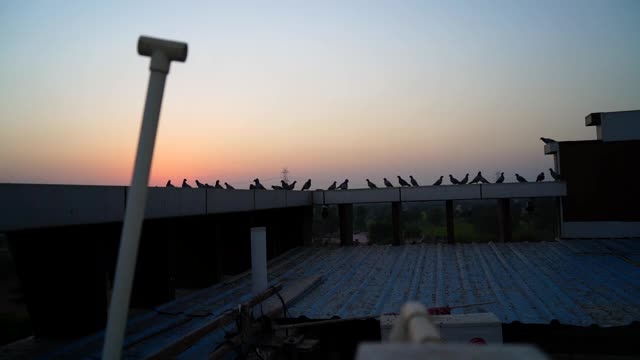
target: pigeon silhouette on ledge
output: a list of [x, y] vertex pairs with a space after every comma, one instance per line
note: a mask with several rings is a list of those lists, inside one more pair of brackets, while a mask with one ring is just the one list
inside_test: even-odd
[[311, 179], [309, 179], [303, 184], [303, 188], [302, 186], [301, 191], [304, 191], [309, 189], [311, 185]]
[[443, 176], [439, 176], [441, 177], [435, 182], [434, 182], [432, 186], [438, 186], [442, 184], [443, 180]]
[[373, 189], [378, 188], [377, 186], [368, 179], [366, 179], [367, 185], [369, 188]]
[[224, 184], [226, 188], [226, 189], [230, 190], [234, 190], [235, 188], [226, 182]]
[[298, 180], [294, 181], [285, 188], [285, 190], [293, 190], [295, 188], [297, 181]]
[[539, 173], [536, 179], [536, 182], [540, 182], [544, 181], [545, 177], [544, 172]]
[[254, 188], [257, 190], [266, 190], [266, 189], [260, 182], [258, 178], [254, 179], [254, 184], [255, 182]]
[[191, 186], [187, 183], [187, 179], [183, 179], [182, 188], [192, 188], [192, 186]]
[[412, 175], [410, 175], [410, 183], [413, 184], [411, 185], [416, 187], [420, 186], [417, 181], [416, 181]]
[[529, 182], [525, 179], [525, 178], [516, 173], [515, 175], [518, 182], [523, 183]]
[[503, 183], [505, 179], [504, 174], [504, 172], [501, 172], [501, 174], [498, 178], [495, 183]]
[[555, 181], [559, 181], [561, 178], [560, 174], [555, 172], [553, 169], [549, 168], [549, 171], [551, 176]]
[[341, 190], [347, 190], [348, 188], [348, 186], [349, 180], [347, 179], [346, 178], [344, 182], [340, 184], [338, 188]]
[[205, 186], [205, 185], [198, 181], [200, 180], [197, 179], [195, 180], [197, 188], [204, 188]]
[[411, 185], [409, 183], [399, 176], [397, 176], [400, 186], [405, 187], [410, 187]]
[[386, 178], [383, 178], [383, 181], [386, 187], [390, 188], [394, 187], [392, 183]]
[[168, 180], [167, 185], [166, 183], [166, 187], [174, 188], [175, 187], [171, 182], [171, 180]]
[[335, 180], [327, 190], [336, 190], [337, 184], [336, 186], [337, 182]]
[[462, 180], [460, 180], [459, 184], [467, 184], [467, 183], [469, 180], [469, 175], [468, 172]]
[[477, 175], [474, 177], [470, 183], [470, 184], [474, 184], [480, 182], [481, 182], [481, 178], [482, 176], [480, 170]]
[[281, 186], [273, 185], [270, 187], [274, 190], [283, 190], [285, 189]]
[[224, 189], [220, 184], [220, 180], [216, 180], [216, 182], [214, 186], [215, 189]]
[[460, 181], [458, 180], [450, 174], [449, 173], [449, 178], [451, 183], [455, 185], [461, 184], [460, 183]]

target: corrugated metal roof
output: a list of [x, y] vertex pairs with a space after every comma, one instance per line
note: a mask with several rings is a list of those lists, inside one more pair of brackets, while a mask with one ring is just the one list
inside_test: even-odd
[[531, 243], [440, 244], [436, 245], [374, 246], [343, 248], [317, 248], [303, 250], [314, 253], [311, 259], [290, 266], [292, 276], [305, 276], [315, 272], [323, 275], [323, 282], [289, 310], [293, 316], [306, 316], [312, 318], [367, 316], [399, 311], [401, 305], [408, 300], [418, 300], [429, 306], [450, 306], [474, 303], [495, 302], [488, 305], [454, 310], [454, 313], [493, 312], [505, 323], [516, 321], [527, 323], [548, 323], [555, 319], [564, 324], [587, 326], [593, 324], [604, 326], [626, 325], [635, 320], [640, 320], [640, 265], [637, 260], [640, 254], [640, 240], [585, 240]]

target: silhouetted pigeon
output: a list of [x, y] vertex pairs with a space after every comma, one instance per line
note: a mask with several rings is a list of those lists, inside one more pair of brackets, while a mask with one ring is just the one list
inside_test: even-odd
[[258, 178], [254, 179], [255, 186], [254, 187], [255, 189], [260, 190], [266, 190], [265, 188], [260, 182]]
[[412, 175], [410, 175], [410, 182], [412, 185], [417, 187], [420, 186], [417, 181], [416, 181]]
[[374, 189], [378, 187], [368, 179], [366, 179], [367, 184], [369, 188]]
[[188, 184], [186, 179], [183, 179], [182, 188], [191, 188], [193, 187]]
[[482, 176], [481, 172], [479, 172], [480, 177], [480, 181], [483, 183], [487, 183], [488, 185], [489, 181]]
[[301, 191], [304, 191], [309, 189], [311, 185], [311, 179], [309, 179], [303, 184], [303, 188], [302, 186]]
[[542, 172], [537, 176], [536, 181], [536, 182], [540, 182], [544, 181], [545, 177], [544, 172]]
[[399, 183], [399, 185], [403, 187], [405, 186], [410, 187], [411, 185], [409, 183], [399, 176], [397, 176]]
[[459, 184], [461, 182], [458, 180], [450, 174], [449, 173], [450, 182], [455, 185]]
[[224, 184], [226, 188], [226, 189], [230, 190], [234, 190], [235, 188], [226, 182]]
[[469, 174], [467, 173], [463, 179], [459, 181], [459, 184], [467, 184], [467, 183], [469, 180]]
[[390, 181], [385, 178], [383, 178], [383, 181], [386, 187], [390, 188], [394, 186], [393, 185]]
[[525, 178], [516, 173], [515, 175], [518, 182], [523, 183], [529, 182], [525, 179]]
[[214, 186], [215, 189], [223, 189], [223, 188], [220, 184], [220, 180], [216, 180], [216, 182]]
[[205, 188], [212, 188], [212, 186], [207, 183], [205, 183]]
[[167, 182], [166, 187], [171, 187], [171, 188], [175, 187], [172, 183], [171, 185], [171, 180], [167, 180], [169, 181]]
[[295, 188], [297, 181], [295, 181], [289, 185], [284, 189], [286, 190], [293, 190]]
[[503, 183], [505, 179], [504, 174], [504, 172], [501, 172], [501, 174], [498, 178], [495, 183]]
[[335, 180], [332, 184], [327, 190], [335, 190], [337, 186], [337, 184], [336, 186], [337, 182]]
[[553, 179], [557, 181], [561, 179], [561, 178], [560, 174], [556, 173], [553, 169], [549, 168], [550, 175], [551, 175]]
[[543, 137], [540, 137], [540, 140], [544, 142], [546, 144], [555, 143], [556, 141], [552, 139]]
[[478, 173], [473, 179], [470, 183], [470, 184], [474, 184], [479, 182], [481, 181], [481, 177], [482, 177], [480, 170]]
[[347, 179], [346, 178], [344, 182], [340, 184], [338, 188], [342, 190], [347, 190], [348, 188], [348, 186], [349, 180]]
[[282, 189], [287, 190], [289, 188], [289, 184], [283, 180], [281, 180], [281, 185]]
[[255, 189], [255, 188], [254, 184], [250, 184], [249, 187], [249, 189]]
[[433, 186], [438, 186], [442, 184], [443, 180], [443, 176], [440, 176], [440, 177], [437, 181], [433, 183]]
[[274, 190], [283, 190], [285, 189], [281, 186], [273, 185], [270, 187]]

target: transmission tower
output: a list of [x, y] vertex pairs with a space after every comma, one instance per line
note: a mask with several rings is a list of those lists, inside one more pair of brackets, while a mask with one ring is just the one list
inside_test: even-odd
[[288, 177], [289, 171], [286, 167], [284, 168], [283, 168], [281, 172], [282, 176], [282, 180], [286, 183], [287, 183], [288, 185], [289, 181]]

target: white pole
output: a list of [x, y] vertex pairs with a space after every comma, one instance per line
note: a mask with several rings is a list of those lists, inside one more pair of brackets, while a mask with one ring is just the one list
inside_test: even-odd
[[267, 266], [266, 243], [266, 227], [255, 227], [251, 229], [251, 252], [252, 274], [252, 292], [254, 296], [258, 295], [266, 290], [268, 286]]
[[109, 309], [105, 340], [102, 353], [103, 359], [120, 359], [126, 328], [131, 290], [133, 281], [140, 235], [145, 208], [150, 169], [166, 77], [171, 60], [185, 61], [187, 54], [187, 44], [145, 37], [140, 37], [138, 44], [138, 54], [151, 56], [150, 76], [146, 100], [131, 185], [129, 190], [115, 276], [114, 287]]

